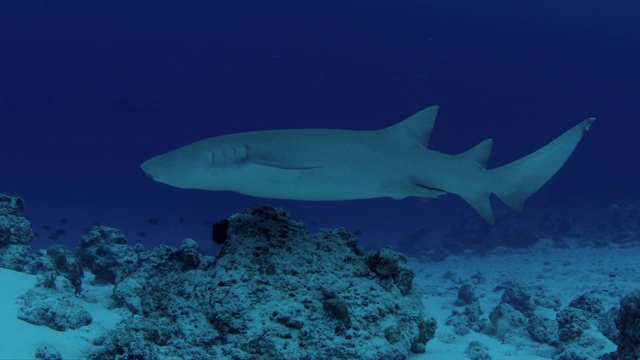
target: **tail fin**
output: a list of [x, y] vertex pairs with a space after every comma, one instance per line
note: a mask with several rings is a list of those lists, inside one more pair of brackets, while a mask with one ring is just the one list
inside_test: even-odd
[[584, 132], [588, 130], [596, 118], [590, 118], [575, 126], [542, 148], [526, 156], [508, 164], [489, 171], [491, 187], [490, 191], [495, 194], [512, 209], [520, 211], [525, 200], [542, 186], [562, 167], [581, 139]]

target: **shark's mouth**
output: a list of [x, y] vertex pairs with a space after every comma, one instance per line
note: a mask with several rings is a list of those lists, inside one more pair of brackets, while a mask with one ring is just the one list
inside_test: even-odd
[[158, 181], [158, 176], [153, 174], [149, 172], [145, 172], [148, 177], [155, 181]]

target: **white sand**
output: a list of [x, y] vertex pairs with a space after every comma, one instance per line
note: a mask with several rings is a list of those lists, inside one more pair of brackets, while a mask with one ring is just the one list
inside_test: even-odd
[[[541, 285], [560, 297], [562, 307], [566, 307], [570, 301], [585, 293], [594, 292], [602, 299], [606, 310], [619, 304], [619, 300], [633, 289], [640, 286], [640, 246], [624, 248], [614, 246], [598, 249], [587, 248], [567, 249], [556, 249], [548, 242], [542, 242], [533, 249], [521, 250], [498, 250], [488, 255], [453, 258], [443, 262], [422, 264], [415, 262], [410, 263], [417, 272], [413, 288], [420, 294], [427, 309], [438, 321], [437, 337], [428, 343], [426, 354], [412, 356], [410, 360], [468, 359], [463, 353], [470, 341], [477, 340], [489, 347], [489, 352], [494, 360], [513, 358], [524, 360], [549, 359], [553, 353], [553, 348], [524, 339], [517, 344], [507, 344], [485, 335], [472, 332], [464, 336], [455, 335], [452, 327], [446, 325], [446, 319], [451, 315], [459, 286], [464, 283], [470, 283], [479, 298], [485, 318], [498, 303], [502, 292], [493, 292], [494, 288], [506, 281], [517, 281], [533, 286]], [[61, 332], [42, 326], [36, 326], [17, 319], [16, 298], [35, 285], [35, 276], [20, 273], [0, 268], [0, 307], [0, 359], [32, 359], [39, 344], [50, 344], [60, 352], [64, 359], [82, 359], [82, 350], [106, 328], [113, 329], [119, 317], [119, 312], [107, 309], [111, 290], [111, 286], [94, 286], [90, 284], [92, 277], [89, 273], [85, 274], [84, 288], [88, 297], [100, 300], [95, 303], [83, 302], [83, 306], [90, 312], [93, 318], [93, 323], [80, 329]], [[487, 280], [483, 283], [479, 283], [470, 277], [479, 271]], [[540, 309], [541, 313], [553, 318], [555, 314], [552, 310]], [[448, 271], [455, 273], [454, 277], [446, 279], [441, 276]], [[615, 347], [611, 342], [603, 352], [615, 351]]]
[[[98, 336], [106, 329], [113, 329], [118, 319], [118, 312], [110, 311], [100, 302], [94, 303], [82, 302], [83, 307], [89, 311], [93, 319], [91, 324], [75, 330], [57, 331], [44, 326], [33, 325], [17, 318], [18, 306], [16, 302], [18, 297], [34, 286], [36, 282], [36, 276], [21, 273], [6, 269], [0, 268], [0, 310], [0, 359], [34, 359], [37, 347], [43, 344], [52, 345], [62, 356], [64, 360], [77, 359], [83, 359], [82, 352], [86, 347], [91, 345], [90, 341]], [[85, 274], [83, 286], [89, 296], [102, 301], [110, 297], [112, 286], [92, 286], [90, 283], [93, 277], [89, 274]]]
[[[453, 309], [462, 310], [453, 305], [461, 284], [469, 283], [478, 297], [485, 317], [499, 304], [502, 291], [495, 292], [494, 288], [506, 281], [521, 282], [530, 286], [543, 286], [551, 293], [559, 297], [562, 309], [579, 296], [591, 292], [601, 299], [606, 310], [618, 305], [621, 298], [640, 285], [640, 245], [624, 248], [615, 245], [598, 249], [591, 248], [557, 249], [548, 241], [542, 241], [532, 249], [514, 250], [499, 249], [485, 256], [474, 256], [451, 258], [443, 262], [422, 264], [412, 261], [411, 265], [416, 271], [415, 288], [423, 297], [423, 301], [428, 310], [439, 322], [435, 339], [429, 342], [425, 354], [412, 356], [410, 360], [459, 359], [469, 359], [463, 354], [470, 341], [479, 341], [489, 348], [489, 353], [494, 360], [511, 358], [524, 359], [548, 359], [553, 355], [554, 348], [525, 339], [516, 344], [506, 344], [489, 336], [472, 332], [464, 336], [457, 336], [446, 322]], [[556, 313], [552, 310], [539, 308], [535, 311], [554, 319]], [[470, 277], [479, 272], [487, 279], [481, 284]], [[615, 345], [607, 340], [608, 344], [603, 353], [615, 351]], [[455, 273], [454, 277], [446, 280], [442, 275], [449, 271]]]

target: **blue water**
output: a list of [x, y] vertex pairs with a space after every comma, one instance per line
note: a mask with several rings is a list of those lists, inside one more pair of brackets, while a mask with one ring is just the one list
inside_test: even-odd
[[[324, 203], [255, 199], [240, 194], [177, 189], [151, 181], [138, 167], [145, 159], [202, 138], [240, 131], [285, 128], [314, 128], [375, 129], [388, 126], [431, 104], [442, 105], [429, 147], [447, 153], [462, 152], [486, 138], [495, 138], [489, 168], [501, 165], [537, 149], [583, 119], [594, 116], [599, 118], [562, 170], [527, 202], [519, 222], [536, 224], [546, 211], [557, 210], [579, 218], [599, 218], [607, 201], [638, 201], [640, 98], [640, 1], [466, 1], [97, 1], [86, 2], [0, 1], [0, 192], [15, 193], [26, 199], [26, 212], [39, 236], [32, 244], [35, 248], [58, 242], [75, 247], [83, 229], [96, 222], [123, 229], [132, 243], [176, 245], [184, 237], [194, 237], [205, 249], [212, 248], [209, 224], [258, 202], [281, 206], [315, 227], [344, 226], [361, 234], [364, 243], [392, 244], [417, 225], [445, 232], [459, 212], [473, 210], [455, 195], [432, 201], [383, 199]], [[48, 235], [60, 227], [67, 233], [53, 240]]]

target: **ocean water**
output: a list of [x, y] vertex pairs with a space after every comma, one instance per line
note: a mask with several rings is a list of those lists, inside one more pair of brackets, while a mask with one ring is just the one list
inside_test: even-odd
[[[473, 209], [453, 193], [430, 201], [381, 199], [322, 202], [252, 198], [238, 193], [179, 189], [152, 181], [138, 166], [148, 158], [207, 137], [246, 131], [301, 128], [372, 130], [387, 127], [430, 105], [442, 106], [428, 148], [450, 154], [460, 153], [488, 138], [495, 140], [488, 168], [500, 166], [538, 149], [585, 118], [598, 117], [563, 168], [524, 204], [524, 211], [505, 220], [522, 226], [537, 226], [548, 212], [558, 212], [586, 222], [606, 219], [609, 203], [639, 201], [640, 66], [640, 2], [628, 0], [539, 1], [427, 1], [216, 1], [1, 1], [0, 6], [0, 193], [17, 194], [25, 200], [25, 213], [36, 233], [32, 249], [61, 244], [75, 248], [84, 230], [97, 223], [122, 229], [130, 243], [140, 243], [149, 248], [162, 244], [177, 246], [183, 238], [194, 238], [206, 254], [213, 255], [219, 247], [211, 242], [211, 224], [258, 203], [282, 207], [313, 229], [344, 227], [356, 234], [365, 248], [394, 247], [409, 232], [426, 227], [436, 243], [462, 213], [473, 213]], [[491, 199], [495, 211], [508, 211], [497, 198]]]
[[[421, 223], [445, 227], [467, 205], [453, 196], [425, 203], [414, 199], [396, 201], [385, 199], [326, 203], [262, 200], [235, 194], [173, 189], [150, 181], [137, 166], [147, 158], [206, 137], [242, 131], [289, 128], [377, 129], [391, 125], [432, 104], [442, 106], [429, 147], [447, 153], [460, 153], [488, 137], [495, 139], [489, 167], [498, 166], [533, 151], [581, 120], [595, 115], [599, 119], [565, 167], [527, 203], [522, 217], [533, 219], [548, 207], [597, 214], [603, 202], [638, 198], [637, 129], [640, 70], [640, 25], [636, 22], [637, 2], [573, 1], [508, 2], [504, 1], [304, 1], [70, 2], [8, 1], [0, 4], [0, 97], [2, 174], [0, 184], [4, 192], [19, 194], [27, 200], [27, 213], [36, 226], [58, 227], [58, 219], [68, 218], [67, 235], [57, 241], [75, 243], [80, 230], [96, 222], [118, 226], [134, 239], [139, 231], [148, 234], [143, 243], [157, 232], [168, 242], [188, 235], [206, 243], [209, 229], [198, 224], [219, 219], [259, 201], [289, 208], [298, 217], [325, 226], [346, 226], [366, 234], [368, 224]], [[48, 244], [46, 229], [42, 231], [42, 245]], [[158, 226], [149, 225], [148, 218], [158, 218]]]

